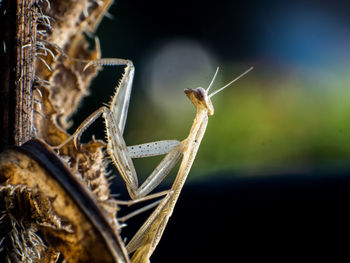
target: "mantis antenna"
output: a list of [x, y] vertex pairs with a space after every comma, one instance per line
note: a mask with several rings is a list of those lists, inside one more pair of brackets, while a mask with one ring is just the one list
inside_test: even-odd
[[[250, 68], [231, 81], [225, 85], [221, 88], [213, 92], [209, 95], [207, 96], [210, 98], [221, 91], [235, 82], [248, 73], [252, 70], [253, 70], [254, 67], [250, 67]], [[219, 67], [217, 67], [217, 69], [211, 82], [207, 90], [207, 92], [208, 92], [212, 85], [215, 79], [219, 69]]]
[[216, 71], [208, 87], [206, 91], [208, 93], [214, 82], [216, 78], [217, 74], [219, 70], [219, 67], [217, 67]]

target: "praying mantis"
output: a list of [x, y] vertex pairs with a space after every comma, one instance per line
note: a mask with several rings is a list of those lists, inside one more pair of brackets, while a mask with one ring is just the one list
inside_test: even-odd
[[[214, 109], [211, 99], [214, 95], [226, 88], [253, 69], [252, 67], [224, 86], [208, 95], [209, 91], [213, 85], [219, 69], [217, 69], [207, 89], [200, 88], [192, 89], [185, 89], [185, 94], [196, 107], [196, 115], [191, 129], [187, 138], [181, 141], [173, 140], [166, 140], [142, 144], [128, 147], [124, 141], [123, 134], [127, 116], [135, 68], [131, 60], [104, 58], [88, 62], [85, 69], [91, 66], [121, 65], [125, 67], [125, 71], [113, 97], [109, 107], [103, 106], [90, 115], [77, 129], [75, 133], [66, 141], [55, 148], [59, 148], [73, 139], [76, 146], [80, 136], [101, 114], [105, 120], [107, 139], [107, 152], [113, 161], [124, 181], [131, 199], [137, 201], [165, 195], [164, 197], [127, 245], [126, 248], [129, 254], [133, 253], [131, 263], [147, 263], [149, 259], [160, 240], [168, 221], [171, 216], [178, 198], [197, 153], [208, 123], [208, 116], [214, 115]], [[132, 159], [158, 155], [167, 154], [155, 169], [139, 187], [138, 180]], [[182, 160], [176, 177], [170, 190], [154, 194], [150, 194], [170, 172], [182, 156]]]

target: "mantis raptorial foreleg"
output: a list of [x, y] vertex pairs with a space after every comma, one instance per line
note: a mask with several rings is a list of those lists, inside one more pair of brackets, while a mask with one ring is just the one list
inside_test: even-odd
[[[102, 115], [105, 119], [107, 138], [107, 152], [112, 159], [114, 163], [126, 184], [129, 194], [132, 199], [137, 199], [142, 198], [147, 195], [156, 187], [157, 187], [164, 178], [174, 167], [181, 156], [182, 151], [178, 150], [174, 151], [172, 149], [180, 144], [177, 140], [169, 140], [154, 142], [127, 147], [123, 137], [123, 133], [127, 117], [127, 113], [129, 104], [134, 74], [134, 66], [130, 60], [118, 59], [99, 59], [90, 62], [84, 67], [86, 68], [92, 65], [126, 65], [124, 74], [117, 88], [109, 107], [103, 106], [90, 115], [78, 128], [74, 134], [64, 143], [55, 148], [59, 148], [71, 140], [74, 140], [74, 144], [77, 145], [77, 141], [86, 128], [98, 118]], [[147, 179], [139, 186], [136, 172], [131, 158], [139, 158], [158, 155], [167, 154]]]
[[163, 199], [157, 207], [127, 245], [128, 254], [134, 252], [132, 259], [132, 263], [144, 263], [149, 262], [149, 258], [153, 252], [162, 236], [164, 230], [169, 219], [172, 214], [173, 210], [196, 155], [200, 144], [205, 132], [208, 121], [208, 116], [214, 115], [214, 108], [210, 99], [214, 95], [222, 90], [253, 69], [251, 68], [223, 87], [208, 95], [209, 90], [212, 86], [218, 71], [218, 68], [207, 90], [202, 88], [190, 89], [186, 89], [185, 93], [194, 105], [197, 111], [196, 116], [188, 137], [172, 150], [169, 152], [178, 151], [183, 153], [183, 158], [175, 180], [168, 194]]

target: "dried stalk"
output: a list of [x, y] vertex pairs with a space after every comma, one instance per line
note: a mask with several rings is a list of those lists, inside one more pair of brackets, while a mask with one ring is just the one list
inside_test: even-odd
[[11, 1], [7, 0], [1, 2], [0, 11], [0, 23], [5, 30], [1, 30], [0, 35], [0, 39], [2, 47], [0, 50], [0, 80], [1, 96], [2, 100], [1, 107], [0, 127], [1, 131], [0, 142], [0, 151], [9, 145], [20, 145], [31, 138], [33, 126], [32, 122], [33, 106], [33, 97], [31, 89], [34, 81], [34, 63], [35, 59], [36, 27], [35, 23], [36, 19], [33, 9], [34, 0], [25, 0]]
[[[60, 259], [69, 262], [129, 262], [124, 246], [119, 236], [120, 229], [116, 216], [117, 208], [110, 194], [103, 152], [104, 142], [95, 140], [77, 149], [69, 143], [57, 154], [49, 150], [50, 146], [59, 144], [66, 140], [69, 136], [65, 130], [70, 124], [69, 119], [82, 98], [88, 94], [88, 88], [93, 77], [97, 74], [98, 68], [82, 71], [84, 64], [73, 61], [70, 57], [88, 60], [100, 58], [98, 41], [94, 50], [90, 50], [83, 33], [92, 34], [113, 0], [83, 0], [79, 1], [39, 0], [6, 0], [0, 2], [0, 22], [7, 29], [0, 32], [0, 43], [3, 47], [0, 51], [0, 85], [2, 101], [0, 123], [1, 127], [0, 150], [16, 145], [21, 147], [5, 151], [0, 156], [0, 257], [13, 262], [55, 262]], [[23, 144], [33, 138], [41, 139], [44, 143], [37, 154], [32, 152], [38, 142], [31, 142]], [[83, 203], [87, 201], [94, 205], [85, 209]], [[62, 167], [69, 169], [62, 174], [57, 167]], [[91, 217], [105, 218], [96, 223]], [[66, 178], [74, 178], [61, 182], [60, 174]], [[37, 155], [46, 160], [44, 163], [37, 159]], [[85, 198], [79, 198], [82, 192]]]

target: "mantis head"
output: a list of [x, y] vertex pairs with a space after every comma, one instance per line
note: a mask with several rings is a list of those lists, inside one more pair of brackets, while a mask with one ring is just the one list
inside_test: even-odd
[[250, 68], [230, 82], [217, 90], [208, 95], [208, 93], [214, 82], [218, 72], [219, 68], [218, 66], [216, 70], [216, 71], [207, 89], [206, 90], [201, 87], [200, 87], [193, 89], [185, 89], [185, 91], [184, 91], [187, 96], [195, 106], [197, 110], [201, 110], [203, 109], [207, 111], [208, 116], [210, 116], [214, 114], [214, 108], [210, 98], [224, 89], [232, 84], [239, 79], [245, 75], [253, 69], [253, 67]]

